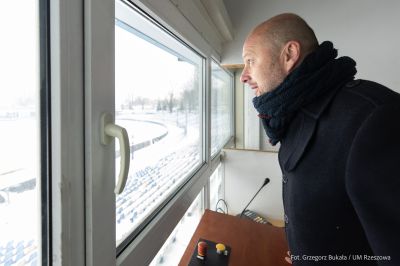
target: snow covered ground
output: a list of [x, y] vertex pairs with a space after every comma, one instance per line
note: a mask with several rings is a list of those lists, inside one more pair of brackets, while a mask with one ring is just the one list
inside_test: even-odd
[[36, 186], [36, 179], [39, 175], [38, 128], [35, 117], [21, 117], [23, 118], [7, 119], [0, 120], [0, 201], [0, 265], [36, 265], [37, 261], [37, 252], [39, 229], [39, 225], [38, 221], [40, 213], [37, 200], [39, 196]]

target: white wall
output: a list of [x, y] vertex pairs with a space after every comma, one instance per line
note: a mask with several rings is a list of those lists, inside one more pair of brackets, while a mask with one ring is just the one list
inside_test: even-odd
[[246, 84], [244, 87], [244, 95], [243, 99], [244, 103], [243, 102], [244, 108], [244, 148], [247, 149], [260, 150], [260, 128], [262, 127], [260, 123], [260, 119], [257, 117], [258, 113], [253, 106], [252, 99], [254, 98], [254, 94], [250, 87]]
[[400, 1], [394, 0], [379, 1], [375, 0], [338, 0], [334, 1], [322, 0], [245, 0], [224, 0], [234, 28], [234, 40], [226, 43], [223, 48], [222, 63], [227, 64], [233, 64], [242, 63], [241, 55], [243, 42], [250, 30], [259, 23], [279, 13], [288, 12], [296, 13], [304, 18], [314, 30], [319, 41], [331, 40], [339, 51], [340, 56], [346, 55], [351, 57], [357, 62], [358, 78], [373, 80], [383, 84], [400, 93], [400, 53], [398, 49], [400, 41]]
[[265, 186], [247, 209], [255, 211], [268, 219], [283, 220], [282, 183], [282, 176], [277, 157], [277, 153], [248, 150], [224, 149], [224, 154], [223, 158], [225, 175], [225, 199], [228, 205], [229, 210], [229, 214], [234, 215], [240, 214], [244, 208], [264, 182], [267, 177], [270, 179], [270, 183]]

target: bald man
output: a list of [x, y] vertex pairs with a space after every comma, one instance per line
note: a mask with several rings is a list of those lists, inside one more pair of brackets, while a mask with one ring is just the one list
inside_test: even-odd
[[329, 40], [319, 44], [313, 31], [302, 18], [294, 14], [281, 14], [258, 25], [248, 36], [243, 47], [244, 66], [241, 81], [248, 84], [255, 93], [253, 102], [272, 145], [280, 143], [279, 160], [282, 172], [285, 228], [290, 251], [291, 262], [295, 265], [400, 265], [400, 168], [400, 95], [382, 85], [366, 80], [355, 80], [356, 62], [349, 57], [337, 57], [337, 51]]

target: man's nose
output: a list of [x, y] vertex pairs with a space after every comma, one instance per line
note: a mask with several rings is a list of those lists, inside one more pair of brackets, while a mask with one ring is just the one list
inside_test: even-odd
[[244, 83], [248, 82], [249, 78], [249, 77], [246, 67], [245, 67], [242, 72], [240, 77], [240, 81], [243, 83]]

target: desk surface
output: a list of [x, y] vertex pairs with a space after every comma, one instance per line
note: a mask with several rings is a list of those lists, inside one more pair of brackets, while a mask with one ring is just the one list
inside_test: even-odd
[[250, 265], [254, 266], [261, 265], [266, 266], [270, 265], [275, 266], [289, 266], [284, 258], [288, 249], [285, 236], [284, 229], [264, 224], [260, 224], [247, 219], [241, 218], [207, 210], [206, 210], [179, 264], [181, 266], [186, 266], [189, 262], [197, 242], [199, 238], [207, 239], [216, 242], [220, 242], [230, 246], [232, 250], [229, 261], [229, 266], [235, 266]]

